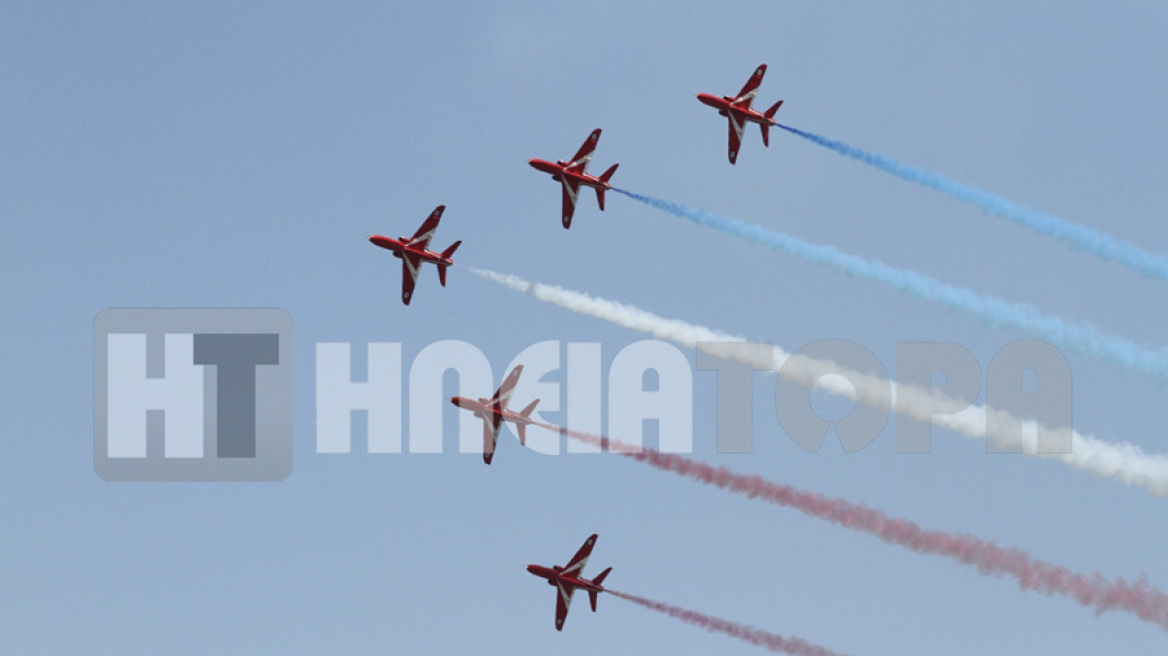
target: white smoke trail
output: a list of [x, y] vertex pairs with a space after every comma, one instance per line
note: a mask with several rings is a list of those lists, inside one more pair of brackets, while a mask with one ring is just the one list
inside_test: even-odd
[[[749, 342], [744, 338], [679, 320], [664, 318], [636, 307], [555, 286], [528, 281], [515, 276], [471, 267], [472, 272], [486, 279], [545, 302], [690, 348], [705, 344], [707, 352], [721, 358], [742, 358], [736, 350], [710, 348], [708, 343]], [[1144, 453], [1138, 446], [1127, 443], [1109, 443], [1073, 430], [1071, 453], [1053, 455], [1039, 454], [1033, 434], [1023, 441], [1023, 452], [1029, 455], [1057, 458], [1069, 467], [1144, 488], [1157, 496], [1168, 495], [1168, 456]], [[883, 408], [887, 383], [870, 375], [845, 370], [836, 363], [794, 356], [774, 346], [773, 357], [768, 362], [741, 361], [757, 369], [772, 371], [803, 386], [819, 385], [831, 394]], [[982, 405], [973, 405], [960, 412], [949, 415], [935, 415], [937, 391], [893, 384], [893, 406], [897, 412], [915, 420], [933, 423], [973, 439], [986, 438], [1002, 446], [1016, 445], [1018, 420], [1000, 413], [995, 416], [994, 431], [987, 433], [987, 412], [997, 412]], [[841, 376], [823, 377], [830, 372]]]

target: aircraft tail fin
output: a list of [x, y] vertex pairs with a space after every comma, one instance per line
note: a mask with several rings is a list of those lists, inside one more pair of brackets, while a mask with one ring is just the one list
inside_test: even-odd
[[[610, 168], [605, 171], [599, 178], [600, 181], [607, 184], [615, 172], [619, 165], [620, 164], [613, 164]], [[597, 187], [596, 189], [599, 207], [602, 212], [604, 209], [604, 193], [605, 189]]]
[[[598, 591], [594, 590], [589, 590], [589, 596], [591, 608], [594, 613], [597, 609], [597, 603]], [[610, 567], [606, 569], [593, 579], [593, 583], [600, 587], [605, 578], [611, 570], [613, 568]]]
[[[516, 422], [515, 424], [519, 441], [520, 441], [521, 445], [525, 445], [527, 423]], [[529, 417], [538, 403], [540, 399], [536, 399], [519, 412], [519, 414], [524, 417]]]
[[[444, 259], [449, 259], [462, 243], [461, 240], [455, 242], [441, 254]], [[441, 286], [446, 286], [446, 274], [448, 265], [440, 263], [437, 265]]]
[[603, 582], [606, 577], [611, 571], [611, 567], [607, 568], [592, 580], [596, 585], [601, 586]]
[[[769, 147], [769, 125], [764, 123], [759, 123], [764, 145]], [[781, 105], [783, 101], [781, 100], [777, 102], [765, 112], [765, 117], [773, 121], [773, 117]]]
[[[597, 179], [601, 182], [607, 185], [620, 164], [614, 164]], [[603, 187], [596, 187], [597, 198], [599, 207], [602, 212], [605, 208], [604, 196], [605, 188]]]

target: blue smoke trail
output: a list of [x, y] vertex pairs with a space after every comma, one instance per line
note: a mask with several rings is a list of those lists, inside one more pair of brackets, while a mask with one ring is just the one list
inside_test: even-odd
[[1151, 253], [1128, 241], [1119, 239], [1109, 234], [1027, 207], [991, 193], [909, 165], [822, 136], [779, 124], [780, 128], [848, 157], [880, 169], [905, 180], [917, 183], [979, 207], [984, 211], [1031, 228], [1041, 234], [1048, 235], [1091, 253], [1103, 260], [1113, 260], [1130, 269], [1148, 276], [1168, 281], [1168, 258]]
[[746, 239], [833, 269], [846, 274], [885, 284], [900, 291], [977, 317], [990, 327], [1019, 329], [1044, 340], [1061, 349], [1117, 364], [1125, 370], [1149, 376], [1168, 383], [1168, 352], [1148, 348], [1125, 339], [1107, 334], [1092, 325], [1075, 324], [1056, 316], [1045, 315], [1030, 306], [981, 295], [971, 290], [950, 285], [920, 273], [898, 269], [843, 252], [833, 247], [817, 244], [756, 225], [714, 215], [705, 211], [614, 187], [614, 191], [671, 214], [734, 236]]

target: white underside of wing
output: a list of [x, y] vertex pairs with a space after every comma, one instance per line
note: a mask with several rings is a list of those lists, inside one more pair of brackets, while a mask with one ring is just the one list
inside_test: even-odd
[[739, 142], [741, 142], [743, 138], [745, 127], [745, 119], [738, 118], [731, 114], [730, 113], [729, 118], [731, 124], [734, 128]]

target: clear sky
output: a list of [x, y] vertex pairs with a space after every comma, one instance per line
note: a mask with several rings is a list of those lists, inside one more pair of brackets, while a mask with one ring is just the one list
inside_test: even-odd
[[[443, 455], [347, 455], [315, 453], [315, 343], [399, 341], [408, 359], [435, 339], [466, 339], [488, 355], [498, 375], [521, 349], [540, 340], [601, 342], [605, 359], [644, 336], [536, 302], [453, 268], [446, 290], [425, 270], [410, 308], [399, 304], [399, 262], [365, 241], [368, 234], [410, 234], [436, 204], [448, 205], [435, 245], [464, 240], [456, 261], [581, 290], [792, 349], [824, 337], [855, 340], [893, 369], [898, 341], [954, 341], [973, 351], [984, 369], [1000, 347], [1023, 336], [676, 219], [614, 194], [602, 214], [584, 194], [571, 231], [559, 227], [559, 189], [525, 160], [569, 158], [592, 128], [605, 129], [592, 168], [620, 162], [616, 185], [750, 221], [1103, 328], [1155, 348], [1164, 343], [1168, 287], [778, 131], [767, 149], [750, 129], [735, 167], [726, 163], [726, 122], [693, 96], [735, 93], [761, 61], [770, 65], [756, 104], [785, 99], [779, 119], [961, 180], [1168, 253], [1168, 128], [1168, 6], [1158, 2], [796, 2], [419, 3], [111, 3], [5, 2], [0, 5], [0, 383], [0, 651], [7, 654], [750, 653], [757, 649], [608, 597], [594, 616], [579, 598], [562, 634], [553, 629], [553, 592], [522, 566], [564, 563], [589, 533], [601, 534], [588, 573], [613, 566], [608, 585], [855, 654], [1164, 654], [1168, 633], [1121, 612], [1102, 615], [938, 557], [922, 556], [788, 510], [733, 496], [611, 456], [543, 457], [504, 439], [492, 466], [456, 452], [452, 426]], [[294, 472], [281, 484], [106, 484], [92, 471], [93, 318], [106, 307], [280, 307], [294, 318], [296, 391]], [[973, 533], [1070, 568], [1168, 584], [1168, 500], [1023, 455], [986, 455], [984, 445], [938, 429], [932, 455], [896, 455], [893, 423], [871, 447], [846, 456], [836, 441], [812, 455], [784, 435], [772, 411], [773, 376], [756, 376], [754, 454], [716, 455], [712, 373], [695, 374], [696, 457], [869, 505], [932, 528]], [[1164, 453], [1165, 388], [1106, 364], [1070, 354], [1077, 429]]]

